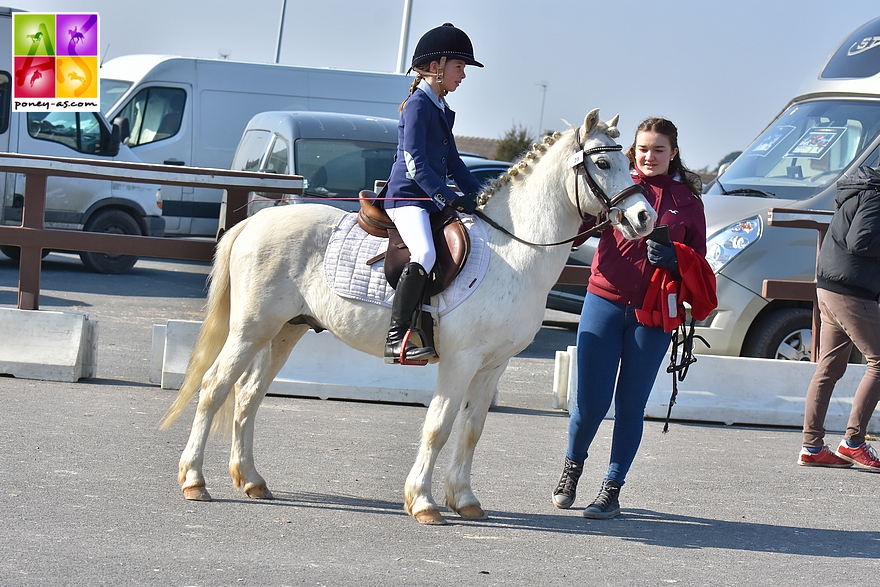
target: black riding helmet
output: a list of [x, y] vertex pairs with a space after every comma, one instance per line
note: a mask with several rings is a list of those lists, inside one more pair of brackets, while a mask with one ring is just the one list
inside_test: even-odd
[[466, 33], [449, 23], [444, 23], [443, 25], [430, 30], [421, 37], [415, 49], [412, 62], [411, 69], [420, 66], [426, 65], [433, 61], [439, 61], [443, 57], [462, 60], [468, 65], [483, 67], [483, 65], [474, 59], [472, 43]]

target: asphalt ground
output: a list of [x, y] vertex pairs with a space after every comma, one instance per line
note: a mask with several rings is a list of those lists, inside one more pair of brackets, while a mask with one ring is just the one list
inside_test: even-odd
[[[549, 312], [535, 343], [511, 362], [499, 385], [499, 405], [491, 410], [473, 464], [473, 487], [491, 519], [464, 522], [448, 511], [449, 526], [424, 528], [403, 512], [403, 483], [415, 457], [425, 407], [268, 396], [259, 412], [255, 439], [257, 465], [276, 497], [270, 501], [251, 500], [233, 488], [226, 470], [229, 442], [219, 438], [210, 442], [204, 466], [212, 503], [186, 502], [176, 481], [177, 461], [186, 441], [194, 406], [168, 431], [158, 431], [158, 423], [176, 393], [149, 383], [151, 327], [170, 319], [200, 319], [207, 264], [142, 260], [128, 276], [87, 274], [74, 256], [53, 254], [43, 261], [41, 309], [84, 311], [99, 322], [98, 378], [71, 384], [0, 377], [0, 585], [177, 585], [181, 586], [382, 585], [822, 585], [870, 584], [880, 572], [880, 475], [860, 471], [797, 467], [800, 430], [673, 422], [667, 435], [661, 434], [662, 422], [647, 421], [641, 449], [621, 495], [622, 516], [611, 520], [586, 520], [580, 513], [597, 493], [608, 458], [612, 421], [604, 422], [587, 462], [574, 510], [556, 510], [549, 499], [560, 473], [566, 444], [568, 414], [551, 409], [554, 352], [574, 342], [574, 316]], [[0, 256], [0, 306], [15, 307], [17, 276], [15, 264]], [[442, 451], [435, 476], [434, 499], [442, 499], [446, 452]]]

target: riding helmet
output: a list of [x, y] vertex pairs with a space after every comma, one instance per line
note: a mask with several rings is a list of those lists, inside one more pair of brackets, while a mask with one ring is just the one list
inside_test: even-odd
[[468, 65], [483, 67], [483, 65], [474, 59], [472, 43], [466, 33], [449, 23], [445, 23], [441, 26], [431, 29], [422, 36], [415, 49], [411, 68], [426, 65], [433, 61], [438, 61], [442, 58], [463, 60]]

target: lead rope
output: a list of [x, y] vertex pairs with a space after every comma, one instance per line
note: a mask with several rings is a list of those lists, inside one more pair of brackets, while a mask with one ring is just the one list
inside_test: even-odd
[[[695, 335], [695, 321], [692, 316], [689, 323], [683, 323], [673, 332], [671, 345], [670, 364], [665, 371], [672, 374], [672, 391], [662, 433], [667, 434], [672, 408], [675, 404], [678, 391], [678, 382], [685, 379], [690, 365], [698, 361], [693, 353], [695, 338], [700, 340], [707, 348], [711, 348], [708, 342], [701, 335]], [[679, 361], [678, 351], [681, 346], [681, 356]]]

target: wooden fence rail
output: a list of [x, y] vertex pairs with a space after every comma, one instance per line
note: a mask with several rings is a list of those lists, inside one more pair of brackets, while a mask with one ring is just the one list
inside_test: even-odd
[[[212, 240], [122, 235], [45, 228], [46, 184], [49, 176], [68, 177], [190, 187], [211, 187], [227, 190], [226, 230], [246, 218], [248, 194], [254, 192], [285, 194], [303, 194], [303, 178], [299, 176], [149, 164], [26, 155], [2, 153], [0, 157], [0, 172], [24, 174], [26, 179], [21, 226], [0, 226], [0, 245], [20, 247], [18, 309], [38, 310], [43, 250], [66, 250], [130, 255], [174, 259], [211, 261], [216, 243]], [[585, 285], [589, 277], [589, 267], [565, 266], [558, 284]]]
[[49, 176], [57, 176], [191, 187], [211, 187], [227, 190], [227, 228], [246, 218], [248, 194], [254, 191], [283, 194], [301, 194], [303, 190], [303, 177], [262, 173], [121, 162], [10, 154], [3, 153], [0, 157], [0, 172], [25, 174], [26, 180], [21, 226], [0, 226], [0, 244], [20, 247], [18, 299], [18, 309], [35, 310], [39, 308], [40, 273], [43, 250], [67, 250], [155, 257], [162, 258], [211, 261], [215, 245], [213, 240], [151, 237], [50, 229], [45, 228], [46, 184]]

